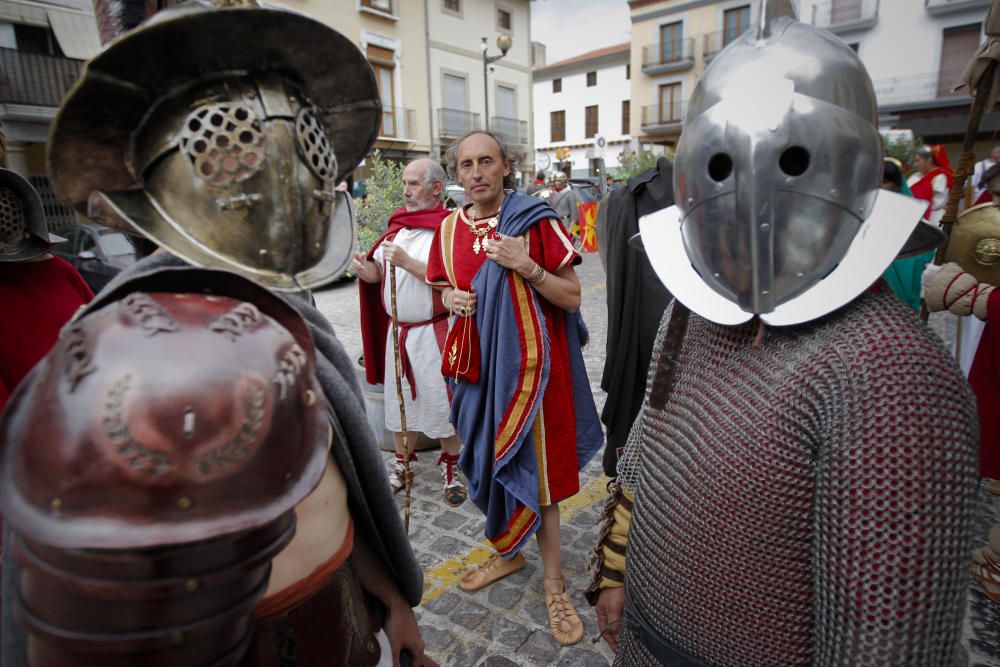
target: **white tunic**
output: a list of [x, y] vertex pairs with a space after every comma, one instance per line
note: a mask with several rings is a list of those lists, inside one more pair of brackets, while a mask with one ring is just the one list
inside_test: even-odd
[[[432, 324], [409, 329], [405, 344], [417, 391], [417, 398], [413, 400], [407, 377], [402, 377], [403, 393], [408, 431], [421, 432], [431, 439], [453, 436], [455, 431], [448, 419], [450, 408], [445, 381], [441, 373], [441, 352]], [[433, 316], [433, 299], [439, 298], [438, 293], [426, 284], [425, 280], [397, 267], [396, 272], [396, 305], [400, 323], [427, 321]], [[385, 426], [389, 431], [402, 432], [395, 378], [395, 360], [391, 326], [387, 336], [385, 362]], [[416, 229], [401, 229], [392, 241], [413, 258], [426, 263], [434, 236], [434, 230]], [[391, 299], [388, 263], [384, 259], [383, 249], [379, 246], [372, 258], [383, 268], [383, 304], [389, 314]]]

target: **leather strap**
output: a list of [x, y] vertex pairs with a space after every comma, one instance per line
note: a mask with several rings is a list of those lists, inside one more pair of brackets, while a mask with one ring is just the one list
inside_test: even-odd
[[658, 633], [632, 602], [627, 584], [625, 588], [626, 603], [624, 611], [624, 621], [627, 629], [637, 633], [640, 643], [663, 665], [668, 665], [672, 667], [710, 667], [708, 664], [688, 654]]

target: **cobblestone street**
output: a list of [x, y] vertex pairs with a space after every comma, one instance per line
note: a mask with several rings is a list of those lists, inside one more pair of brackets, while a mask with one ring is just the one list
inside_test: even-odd
[[[581, 475], [581, 493], [561, 504], [563, 563], [567, 584], [585, 626], [584, 640], [574, 646], [562, 648], [551, 638], [544, 601], [540, 556], [534, 539], [524, 551], [528, 567], [481, 591], [468, 594], [457, 587], [457, 579], [468, 567], [484, 561], [491, 552], [483, 543], [483, 515], [470, 501], [456, 509], [447, 507], [441, 497], [440, 476], [435, 464], [437, 451], [421, 453], [415, 467], [410, 536], [425, 576], [425, 596], [417, 615], [429, 653], [445, 667], [489, 667], [569, 665], [576, 667], [607, 666], [612, 656], [606, 644], [590, 642], [597, 635], [595, 615], [580, 593], [588, 583], [589, 554], [596, 534], [596, 519], [607, 490], [598, 454]], [[583, 313], [590, 331], [590, 343], [584, 353], [591, 385], [599, 411], [606, 397], [600, 390], [600, 377], [603, 370], [606, 335], [605, 277], [597, 254], [589, 254], [577, 269], [583, 290]], [[345, 281], [316, 294], [317, 306], [328, 317], [352, 359], [361, 356], [358, 292], [355, 282]], [[402, 511], [403, 493], [396, 496]]]

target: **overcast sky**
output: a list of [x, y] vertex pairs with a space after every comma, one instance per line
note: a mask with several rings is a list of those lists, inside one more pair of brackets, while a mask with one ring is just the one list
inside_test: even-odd
[[545, 43], [548, 63], [559, 61], [593, 50], [629, 41], [631, 28], [627, 0], [535, 0], [530, 3], [532, 40]]

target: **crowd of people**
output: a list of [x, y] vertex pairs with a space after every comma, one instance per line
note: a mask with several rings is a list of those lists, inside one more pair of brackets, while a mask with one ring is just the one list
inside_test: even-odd
[[[768, 3], [753, 38], [733, 41], [696, 85], [676, 155], [610, 192], [599, 227], [609, 295], [604, 413], [598, 416], [581, 349], [589, 342], [570, 227], [578, 211], [565, 173], [556, 173], [547, 202], [512, 189], [513, 158], [501, 135], [473, 130], [450, 144], [447, 165], [469, 202], [451, 210], [442, 204], [447, 173], [435, 159], [415, 158], [402, 171], [403, 202], [374, 246], [353, 254], [349, 176], [369, 151], [381, 119], [377, 86], [362, 52], [338, 32], [301, 14], [256, 5], [155, 10], [156, 6], [108, 7], [106, 38], [142, 22], [91, 61], [54, 120], [49, 158], [54, 189], [76, 210], [144, 239], [154, 250], [95, 296], [51, 249], [38, 196], [21, 177], [0, 169], [0, 293], [17, 314], [0, 327], [0, 510], [5, 516], [0, 657], [8, 665], [436, 665], [412, 611], [423, 596], [423, 580], [394, 495], [410, 491], [417, 435], [439, 441], [440, 499], [453, 508], [470, 500], [481, 513], [491, 556], [460, 575], [459, 588], [474, 593], [525, 567], [524, 550], [535, 536], [542, 563], [540, 588], [552, 637], [561, 647], [581, 642], [585, 629], [566, 582], [559, 505], [580, 491], [580, 471], [602, 448], [609, 492], [595, 536], [588, 602], [618, 665], [955, 664], [964, 625], [970, 565], [992, 599], [1000, 600], [1000, 529], [969, 559], [981, 477], [1000, 479], [1000, 297], [988, 269], [1000, 255], [997, 238], [972, 239], [979, 264], [931, 264], [954, 179], [943, 146], [920, 147], [910, 165], [883, 158], [869, 76], [850, 47], [791, 16], [789, 3]], [[385, 386], [384, 419], [395, 449], [387, 467], [374, 441], [350, 359], [308, 292], [350, 268], [358, 274], [366, 380]], [[913, 311], [926, 306], [986, 323], [966, 374]], [[977, 192], [964, 215], [1000, 216], [1000, 150], [975, 166]], [[200, 35], [211, 56], [193, 61], [185, 50]], [[755, 103], [761, 86], [772, 92], [765, 124]], [[155, 46], [171, 71], [141, 56]], [[108, 131], [91, 132], [98, 113]], [[303, 41], [321, 50], [302, 58]], [[338, 62], [333, 75], [315, 62]]]

